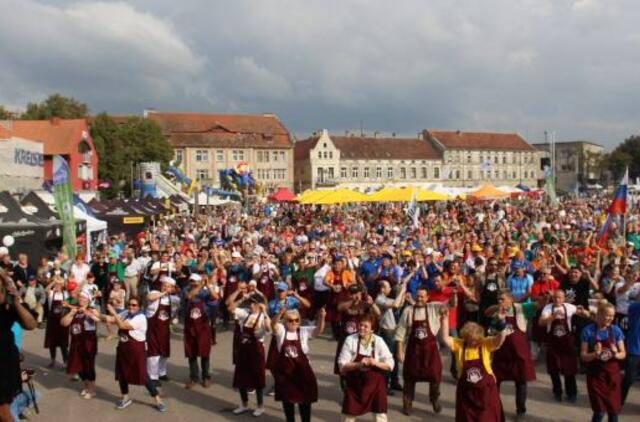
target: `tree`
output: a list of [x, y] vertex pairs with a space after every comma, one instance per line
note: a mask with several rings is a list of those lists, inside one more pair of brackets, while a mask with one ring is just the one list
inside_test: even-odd
[[640, 136], [632, 135], [610, 153], [605, 156], [603, 167], [607, 169], [611, 175], [613, 183], [617, 183], [623, 175], [625, 168], [629, 165], [629, 173], [630, 179], [640, 176]]
[[28, 103], [26, 111], [22, 114], [21, 119], [26, 120], [47, 120], [53, 117], [57, 117], [65, 119], [84, 118], [87, 116], [89, 111], [87, 105], [71, 97], [65, 97], [57, 93], [50, 96], [41, 103]]
[[12, 119], [13, 116], [11, 112], [7, 110], [4, 106], [0, 105], [0, 120], [8, 120]]
[[122, 193], [128, 196], [131, 192], [131, 173], [135, 165], [141, 162], [159, 162], [164, 169], [173, 156], [173, 152], [160, 127], [153, 121], [139, 117], [131, 117], [123, 124], [119, 125], [105, 113], [101, 113], [96, 118], [91, 130], [92, 136], [99, 159], [99, 176], [101, 180], [110, 182], [111, 187], [105, 191], [105, 196], [112, 197]]

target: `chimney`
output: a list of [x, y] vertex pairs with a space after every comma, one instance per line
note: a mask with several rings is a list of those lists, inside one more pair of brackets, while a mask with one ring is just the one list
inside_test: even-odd
[[144, 118], [148, 118], [150, 113], [156, 113], [156, 109], [152, 107], [150, 107], [143, 110], [143, 116]]
[[62, 120], [58, 117], [52, 117], [50, 120], [51, 125], [54, 126], [60, 126], [60, 120]]

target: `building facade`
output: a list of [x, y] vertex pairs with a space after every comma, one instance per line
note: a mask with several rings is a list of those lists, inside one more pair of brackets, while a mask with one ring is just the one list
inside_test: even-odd
[[390, 138], [330, 135], [326, 129], [305, 140], [297, 142], [295, 148], [295, 190], [300, 191], [308, 189], [343, 187], [364, 191], [382, 186], [407, 186], [437, 183], [447, 186], [474, 187], [481, 184], [512, 185], [522, 184], [535, 187], [540, 176], [538, 151], [517, 134], [462, 132], [452, 132], [425, 130], [420, 138]]
[[51, 181], [53, 176], [53, 155], [60, 155], [66, 160], [70, 168], [72, 188], [75, 192], [82, 191], [97, 191], [98, 179], [98, 158], [85, 119], [62, 119], [55, 117], [50, 120], [15, 120], [8, 122], [8, 128], [16, 137], [42, 142], [44, 156], [43, 160], [44, 176], [45, 181]]
[[[555, 154], [556, 158], [555, 163], [556, 187], [558, 190], [568, 192], [573, 191], [577, 188], [595, 184], [599, 182], [601, 178], [601, 162], [604, 152], [604, 147], [596, 143], [588, 141], [576, 141], [572, 142], [555, 142]], [[546, 159], [543, 164], [549, 164], [550, 147], [550, 143], [537, 143], [532, 145], [539, 150]]]
[[296, 190], [342, 187], [364, 191], [384, 185], [388, 186], [393, 185], [403, 186], [442, 181], [442, 155], [430, 143], [421, 139], [366, 137], [353, 135], [341, 136], [332, 135], [325, 129], [305, 140], [295, 143], [295, 170]]
[[449, 186], [472, 187], [485, 184], [514, 186], [520, 184], [530, 187], [535, 188], [538, 180], [542, 175], [539, 169], [539, 162], [538, 151], [518, 134], [514, 133], [499, 133], [423, 130], [423, 137], [434, 145], [443, 155], [443, 163]]
[[159, 124], [173, 149], [176, 162], [187, 176], [209, 186], [220, 187], [219, 171], [246, 165], [253, 173], [255, 180], [260, 183], [269, 191], [281, 187], [293, 188], [293, 139], [289, 132], [274, 114], [252, 115], [200, 114], [194, 113], [169, 113], [150, 111], [145, 116]]
[[0, 157], [2, 157], [2, 166], [0, 166], [0, 191], [20, 192], [24, 192], [41, 189], [44, 179], [44, 150], [41, 142], [20, 138], [13, 135], [4, 125], [0, 123]]

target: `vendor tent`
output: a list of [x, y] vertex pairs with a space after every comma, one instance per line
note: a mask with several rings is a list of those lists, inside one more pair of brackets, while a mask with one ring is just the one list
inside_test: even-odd
[[489, 200], [494, 199], [505, 198], [510, 196], [510, 194], [491, 185], [483, 185], [477, 189], [468, 193], [467, 196], [469, 199], [482, 200]]
[[[57, 225], [62, 226], [63, 222], [55, 209], [55, 205], [50, 205], [41, 198], [35, 191], [32, 191], [21, 199], [20, 203], [25, 211], [37, 217]], [[87, 232], [87, 221], [83, 218], [78, 218], [74, 211], [75, 223], [75, 230], [77, 237]]]
[[296, 201], [296, 196], [290, 191], [285, 187], [280, 187], [277, 192], [274, 193], [268, 196], [268, 199], [273, 202], [289, 202]]
[[329, 205], [351, 203], [356, 203], [365, 201], [367, 196], [359, 192], [353, 191], [346, 189], [339, 189], [334, 191], [329, 191], [328, 195], [324, 195], [313, 201], [314, 204], [323, 205]]

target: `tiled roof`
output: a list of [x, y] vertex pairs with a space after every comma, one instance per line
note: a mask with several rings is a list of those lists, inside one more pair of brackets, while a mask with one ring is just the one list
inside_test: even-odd
[[240, 147], [269, 148], [288, 148], [292, 146], [292, 140], [288, 131], [275, 115], [245, 115], [150, 112], [148, 118], [159, 124], [172, 146]]
[[[438, 160], [442, 159], [442, 154], [434, 147], [432, 143], [420, 139], [402, 138], [387, 138], [371, 137], [349, 136], [333, 136], [329, 135], [330, 139], [341, 153], [341, 159], [354, 160], [364, 159], [365, 160]], [[319, 138], [320, 137], [316, 136], [303, 141], [297, 142], [295, 146], [295, 160], [303, 160], [309, 157], [309, 151], [314, 148]]]
[[490, 133], [474, 132], [446, 131], [430, 130], [423, 131], [425, 138], [434, 138], [447, 149], [496, 150], [536, 151], [536, 149], [528, 143], [519, 135], [515, 133]]
[[60, 154], [67, 154], [77, 149], [77, 142], [80, 140], [83, 130], [88, 131], [85, 119], [55, 119], [49, 120], [13, 120], [11, 128], [12, 132], [15, 136], [26, 139], [39, 141], [43, 143], [45, 155]]

